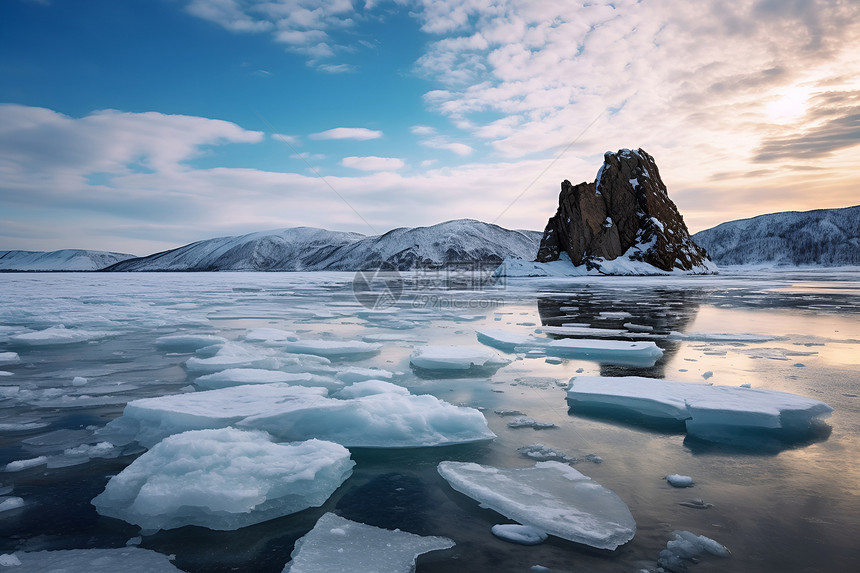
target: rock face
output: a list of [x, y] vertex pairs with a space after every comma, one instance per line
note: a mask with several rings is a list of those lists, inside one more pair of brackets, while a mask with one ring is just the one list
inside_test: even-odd
[[566, 252], [575, 266], [584, 265], [590, 270], [600, 266], [600, 262], [626, 256], [631, 261], [644, 262], [664, 271], [711, 272], [713, 267], [705, 250], [694, 243], [675, 205], [669, 198], [653, 158], [643, 150], [622, 149], [616, 153], [607, 152], [594, 183], [585, 182], [574, 186], [567, 180], [562, 182], [557, 214], [549, 219], [538, 251], [537, 262], [557, 261], [562, 252]]

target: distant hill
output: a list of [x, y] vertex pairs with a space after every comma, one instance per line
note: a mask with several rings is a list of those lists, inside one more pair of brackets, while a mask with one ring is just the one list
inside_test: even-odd
[[0, 271], [90, 271], [99, 270], [123, 260], [134, 258], [134, 255], [121, 253], [76, 249], [65, 249], [51, 252], [14, 250], [10, 251], [0, 251]]
[[833, 209], [824, 209], [802, 212], [782, 212], [728, 222], [694, 234], [693, 239], [696, 243], [706, 249], [712, 260], [719, 265], [771, 264], [776, 265], [814, 265], [827, 266], [860, 265], [860, 205], [852, 207]]
[[348, 271], [376, 268], [386, 262], [401, 271], [422, 266], [436, 266], [465, 261], [491, 263], [501, 263], [505, 257], [517, 257], [532, 260], [536, 254], [542, 233], [534, 231], [516, 231], [473, 220], [454, 220], [427, 227], [395, 229], [379, 236], [367, 236], [308, 227], [302, 227], [260, 232], [234, 237], [223, 237], [201, 241], [145, 257], [129, 259], [107, 267], [108, 271]]

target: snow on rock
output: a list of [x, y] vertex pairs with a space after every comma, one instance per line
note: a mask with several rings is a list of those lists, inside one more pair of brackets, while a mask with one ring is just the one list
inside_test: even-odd
[[313, 529], [297, 542], [291, 555], [292, 559], [283, 569], [283, 573], [357, 573], [361, 572], [398, 573], [410, 573], [414, 571], [416, 558], [423, 553], [450, 548], [456, 544], [448, 538], [431, 536], [421, 536], [398, 530], [391, 531], [348, 520], [331, 513], [326, 513], [317, 522]]
[[580, 377], [572, 378], [567, 398], [573, 407], [585, 406], [612, 407], [634, 412], [650, 418], [683, 421], [689, 435], [717, 441], [734, 431], [764, 430], [781, 432], [789, 435], [806, 433], [818, 418], [827, 417], [832, 411], [831, 407], [820, 401], [778, 391], [725, 386], [719, 386], [637, 377]]
[[165, 438], [111, 479], [102, 493], [91, 501], [99, 513], [138, 525], [145, 530], [173, 529], [187, 525], [196, 525], [218, 530], [232, 530], [322, 505], [351, 474], [354, 464], [347, 449], [337, 444], [319, 440], [277, 445], [264, 433], [224, 428], [186, 432]]
[[342, 341], [305, 339], [303, 340], [285, 342], [282, 347], [285, 351], [296, 353], [317, 355], [329, 358], [346, 357], [364, 357], [377, 354], [383, 346], [377, 343], [369, 343], [361, 341]]
[[473, 463], [444, 461], [438, 465], [438, 471], [454, 489], [509, 518], [524, 525], [528, 525], [564, 539], [602, 549], [614, 549], [632, 539], [636, 529], [636, 524], [626, 504], [615, 494], [569, 466], [555, 461], [539, 462], [532, 468], [502, 469]]
[[116, 332], [96, 331], [81, 329], [70, 329], [62, 325], [53, 326], [43, 330], [28, 332], [11, 336], [9, 341], [14, 344], [30, 346], [48, 346], [80, 343], [98, 340], [119, 334]]
[[79, 249], [63, 249], [55, 251], [23, 251], [19, 250], [7, 251], [0, 251], [0, 270], [29, 271], [97, 271], [117, 262], [133, 258], [134, 255], [113, 252]]
[[410, 357], [410, 362], [413, 366], [427, 370], [448, 370], [461, 371], [473, 368], [495, 368], [507, 365], [510, 361], [501, 357], [493, 351], [479, 347], [445, 346], [427, 346], [416, 349]]
[[267, 431], [280, 441], [294, 441], [317, 438], [335, 442], [348, 447], [423, 447], [482, 441], [495, 438], [481, 412], [471, 408], [454, 406], [429, 395], [413, 396], [401, 387], [381, 381], [368, 381], [345, 388], [339, 395], [341, 399], [326, 397], [327, 391], [323, 388], [292, 386], [280, 383], [238, 386], [214, 390], [136, 400], [127, 404], [122, 417], [108, 424], [99, 435], [118, 443], [134, 440], [148, 448], [167, 436], [185, 431], [230, 426]]
[[81, 549], [27, 552], [0, 555], [0, 566], [7, 566], [9, 573], [115, 573], [119, 571], [157, 573], [183, 573], [175, 567], [167, 556], [154, 551], [133, 547], [126, 547], [117, 549]]
[[503, 540], [522, 545], [537, 545], [544, 542], [548, 537], [547, 533], [537, 528], [528, 525], [510, 524], [498, 524], [491, 528], [492, 534]]
[[687, 571], [686, 561], [696, 562], [701, 555], [708, 554], [719, 557], [730, 557], [731, 553], [726, 547], [714, 540], [701, 535], [696, 535], [688, 531], [673, 531], [674, 538], [667, 543], [667, 548], [661, 551], [658, 560], [658, 565], [672, 572], [682, 573]]
[[694, 484], [692, 477], [678, 474], [670, 474], [665, 478], [670, 485], [677, 488], [681, 488], [692, 487]]
[[157, 349], [168, 352], [183, 353], [187, 353], [194, 352], [202, 348], [218, 344], [225, 344], [228, 340], [220, 336], [199, 334], [175, 334], [158, 337], [155, 341], [155, 345]]

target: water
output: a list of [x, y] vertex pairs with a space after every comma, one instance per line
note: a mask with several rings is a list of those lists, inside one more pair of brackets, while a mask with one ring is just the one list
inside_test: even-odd
[[[656, 568], [656, 558], [676, 529], [713, 537], [733, 552], [729, 561], [707, 556], [692, 571], [860, 571], [860, 496], [856, 490], [860, 479], [860, 276], [856, 273], [797, 271], [679, 278], [590, 278], [514, 281], [492, 290], [404, 290], [392, 315], [371, 314], [353, 297], [351, 273], [75, 274], [0, 274], [0, 352], [18, 352], [21, 363], [0, 365], [0, 406], [0, 464], [47, 455], [52, 465], [0, 474], [0, 485], [26, 501], [25, 507], [0, 514], [0, 552], [121, 546], [140, 533], [138, 527], [98, 515], [89, 502], [136, 454], [64, 466], [62, 450], [92, 441], [92, 432], [120, 414], [128, 400], [191, 390], [183, 364], [190, 355], [157, 351], [154, 339], [175, 332], [213, 334], [236, 340], [250, 328], [271, 327], [294, 331], [307, 338], [358, 339], [369, 336], [387, 339], [380, 355], [333, 365], [376, 367], [396, 372], [395, 382], [416, 392], [481, 409], [498, 438], [490, 443], [407, 450], [354, 449], [355, 473], [323, 506], [229, 533], [191, 526], [144, 536], [140, 546], [174, 556], [176, 566], [190, 572], [281, 571], [295, 543], [326, 510], [375, 526], [453, 538], [457, 547], [420, 558], [417, 571], [526, 571], [538, 563], [555, 571], [633, 571]], [[739, 448], [691, 440], [680, 429], [647, 427], [629, 421], [569, 412], [563, 387], [573, 375], [634, 375], [780, 390], [820, 399], [835, 408], [827, 430], [799, 443], [764, 442]], [[533, 547], [512, 545], [491, 536], [490, 526], [507, 520], [451, 489], [434, 468], [442, 460], [472, 461], [503, 467], [524, 467], [533, 464], [516, 449], [538, 442], [580, 458], [593, 453], [604, 462], [578, 461], [574, 467], [622, 497], [638, 523], [636, 538], [614, 552], [596, 551], [558, 539]], [[504, 329], [527, 334], [542, 326], [568, 323], [615, 329], [629, 323], [687, 335], [655, 340], [665, 354], [652, 368], [565, 359], [561, 364], [505, 353], [513, 362], [493, 373], [469, 377], [439, 377], [413, 372], [408, 363], [412, 349], [427, 344], [478, 346], [476, 328]], [[15, 334], [57, 326], [94, 332], [86, 341], [65, 345], [27, 346], [13, 342]], [[518, 410], [557, 427], [549, 430], [511, 429], [496, 410]], [[663, 478], [672, 472], [694, 477], [693, 489], [672, 489]], [[713, 505], [707, 510], [680, 505], [694, 498]], [[736, 334], [734, 341], [714, 341], [712, 334]], [[86, 384], [74, 385], [75, 376], [87, 378]]]

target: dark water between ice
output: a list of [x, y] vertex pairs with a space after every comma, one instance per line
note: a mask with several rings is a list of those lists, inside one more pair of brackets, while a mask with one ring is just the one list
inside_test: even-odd
[[[399, 300], [395, 316], [367, 314], [352, 294], [350, 273], [225, 274], [0, 274], [0, 352], [18, 352], [20, 363], [1, 365], [0, 406], [0, 468], [13, 461], [53, 455], [91, 440], [92, 432], [120, 414], [128, 400], [177, 392], [192, 382], [182, 366], [189, 356], [158, 351], [153, 342], [157, 337], [178, 332], [217, 334], [235, 340], [250, 328], [267, 326], [295, 331], [309, 338], [358, 339], [370, 335], [391, 335], [379, 356], [334, 365], [378, 367], [399, 373], [394, 380], [415, 393], [428, 393], [452, 403], [482, 409], [497, 439], [483, 444], [404, 450], [352, 450], [355, 472], [324, 506], [228, 533], [190, 526], [143, 537], [139, 546], [175, 556], [174, 565], [188, 572], [252, 571], [281, 572], [297, 540], [327, 511], [371, 525], [454, 539], [456, 548], [423, 556], [416, 569], [421, 573], [459, 571], [522, 572], [537, 564], [555, 571], [633, 571], [656, 568], [656, 558], [676, 529], [711, 537], [732, 550], [729, 560], [706, 557], [690, 571], [819, 572], [860, 571], [860, 276], [856, 273], [786, 272], [685, 278], [592, 278], [516, 281], [490, 291], [406, 291]], [[827, 430], [799, 443], [753, 442], [742, 448], [696, 442], [677, 429], [644, 426], [628, 420], [569, 412], [564, 386], [575, 375], [633, 375], [786, 391], [822, 400], [834, 408]], [[533, 464], [516, 449], [538, 442], [579, 457], [596, 453], [604, 462], [579, 461], [574, 467], [619, 495], [637, 520], [636, 538], [614, 552], [597, 551], [555, 538], [532, 548], [496, 540], [489, 528], [507, 520], [451, 489], [435, 470], [442, 460], [472, 461], [502, 467], [525, 467]], [[136, 526], [98, 515], [89, 503], [134, 455], [61, 467], [39, 467], [0, 474], [0, 487], [25, 500], [25, 507], [0, 513], [0, 552], [121, 547], [140, 533]], [[426, 344], [478, 346], [475, 329], [490, 328], [529, 333], [540, 326], [566, 323], [613, 329], [630, 322], [662, 332], [700, 333], [686, 340], [656, 339], [665, 355], [649, 369], [566, 359], [560, 364], [506, 353], [514, 361], [491, 375], [460, 378], [421, 377], [409, 368], [409, 353]], [[104, 333], [86, 342], [28, 347], [12, 342], [14, 335], [57, 325]], [[558, 426], [550, 430], [511, 429], [494, 410], [515, 410]], [[695, 478], [694, 488], [672, 489], [662, 477], [675, 472]], [[720, 342], [708, 334], [761, 335]], [[713, 507], [698, 510], [681, 504], [699, 498]], [[87, 378], [86, 386], [72, 383], [76, 376]]]

